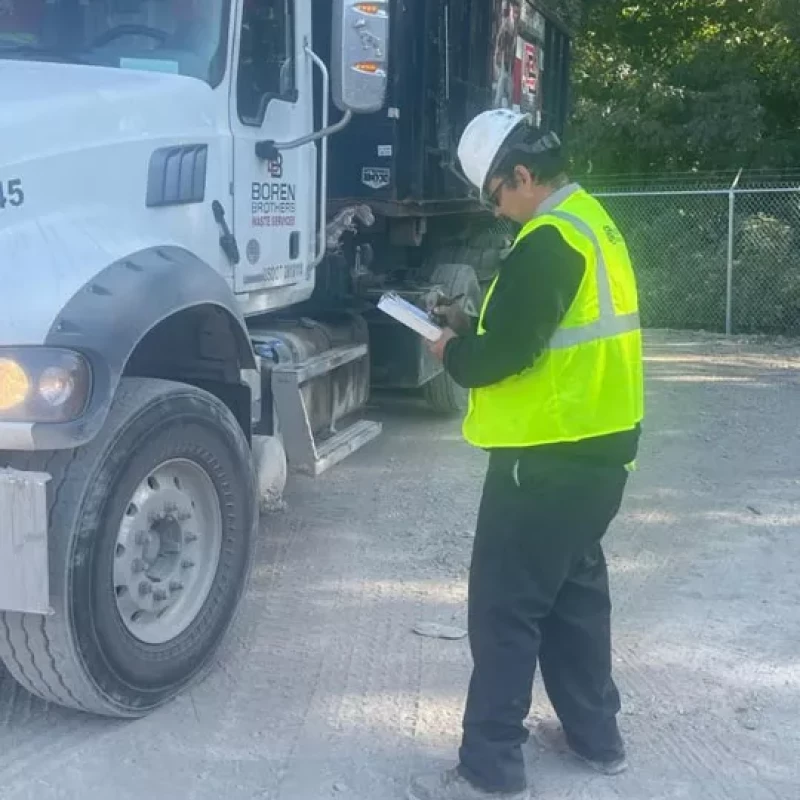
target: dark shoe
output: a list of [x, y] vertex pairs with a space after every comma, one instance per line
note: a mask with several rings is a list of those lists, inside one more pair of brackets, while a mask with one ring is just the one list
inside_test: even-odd
[[513, 793], [493, 793], [487, 792], [473, 785], [454, 768], [443, 772], [417, 776], [412, 779], [407, 794], [409, 800], [530, 800], [530, 794], [528, 789]]
[[607, 759], [593, 758], [581, 753], [569, 744], [565, 733], [561, 724], [556, 721], [544, 721], [539, 723], [532, 729], [533, 736], [540, 745], [548, 749], [558, 752], [571, 754], [596, 771], [605, 775], [614, 776], [626, 771], [628, 767], [627, 759], [623, 753]]

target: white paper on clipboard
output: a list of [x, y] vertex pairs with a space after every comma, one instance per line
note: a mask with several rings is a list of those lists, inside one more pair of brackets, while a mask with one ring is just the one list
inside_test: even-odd
[[383, 295], [378, 303], [378, 308], [404, 325], [430, 341], [436, 341], [441, 337], [442, 329], [431, 320], [426, 312], [405, 300], [393, 292], [388, 292]]

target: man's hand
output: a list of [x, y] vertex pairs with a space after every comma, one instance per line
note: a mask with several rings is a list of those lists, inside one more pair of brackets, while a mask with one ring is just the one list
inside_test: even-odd
[[466, 334], [472, 329], [472, 320], [460, 306], [452, 304], [446, 305], [438, 305], [433, 309], [432, 314], [435, 318], [443, 320], [447, 327], [459, 334]]
[[450, 340], [457, 337], [457, 335], [451, 328], [444, 328], [440, 337], [434, 342], [429, 342], [428, 345], [429, 350], [434, 357], [441, 362], [443, 362], [445, 349]]
[[459, 295], [454, 298], [445, 297], [439, 290], [434, 290], [427, 295], [424, 300], [426, 310], [434, 321], [441, 325], [446, 326], [460, 335], [466, 334], [472, 331], [474, 327], [474, 318], [470, 317], [457, 303], [464, 295]]

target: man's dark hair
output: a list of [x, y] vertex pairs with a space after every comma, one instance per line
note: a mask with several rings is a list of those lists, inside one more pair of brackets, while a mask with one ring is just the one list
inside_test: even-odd
[[552, 142], [547, 142], [548, 132], [532, 125], [522, 124], [514, 131], [502, 148], [497, 165], [490, 170], [490, 175], [504, 179], [514, 185], [514, 171], [517, 166], [524, 166], [539, 184], [550, 184], [555, 182], [566, 173], [568, 161], [560, 142], [556, 137]]

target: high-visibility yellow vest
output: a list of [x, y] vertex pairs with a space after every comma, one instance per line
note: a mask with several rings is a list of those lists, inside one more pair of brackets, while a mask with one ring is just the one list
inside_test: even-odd
[[[520, 232], [513, 247], [543, 225], [555, 225], [567, 243], [585, 258], [586, 270], [574, 300], [547, 347], [530, 368], [495, 384], [471, 390], [463, 431], [466, 440], [478, 448], [524, 447], [572, 441], [630, 430], [642, 420], [644, 407], [642, 345], [636, 282], [625, 240], [603, 206], [577, 184], [572, 184], [554, 194]], [[482, 307], [477, 328], [478, 335], [485, 334], [484, 317], [499, 276], [491, 284]]]

